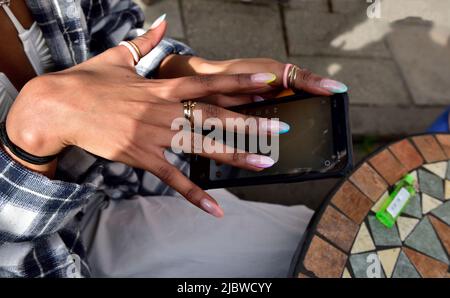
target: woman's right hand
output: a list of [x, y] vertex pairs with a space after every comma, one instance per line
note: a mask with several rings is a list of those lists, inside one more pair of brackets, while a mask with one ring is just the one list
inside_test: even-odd
[[[136, 74], [133, 59], [127, 48], [123, 46], [117, 46], [81, 64], [60, 72], [44, 75], [31, 80], [21, 91], [10, 110], [6, 123], [7, 131], [11, 141], [29, 153], [39, 156], [58, 154], [64, 147], [74, 145], [101, 157], [123, 163], [150, 171], [176, 190], [192, 203], [215, 216], [219, 217], [223, 216], [223, 212], [214, 199], [192, 182], [164, 158], [164, 150], [171, 146], [171, 141], [176, 132], [171, 130], [171, 125], [174, 119], [183, 117], [183, 100], [200, 98], [215, 94], [231, 94], [252, 93], [270, 89], [268, 82], [271, 74], [206, 75], [163, 80], [148, 80]], [[239, 167], [257, 171], [271, 165], [267, 158], [247, 153], [201, 153], [200, 155]], [[164, 21], [159, 27], [134, 40], [143, 55], [147, 54], [161, 40], [167, 26]], [[247, 117], [208, 103], [198, 103], [195, 109], [201, 111], [204, 119], [208, 117], [227, 118]]]

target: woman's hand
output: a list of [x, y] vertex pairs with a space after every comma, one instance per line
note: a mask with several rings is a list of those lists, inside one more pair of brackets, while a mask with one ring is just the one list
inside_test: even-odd
[[[171, 55], [164, 60], [157, 77], [165, 78], [169, 78], [188, 75], [203, 74], [230, 74], [243, 73], [266, 72], [274, 73], [277, 77], [268, 90], [259, 90], [262, 92], [251, 94], [236, 94], [232, 97], [228, 96], [216, 95], [206, 98], [205, 101], [211, 102], [223, 106], [229, 106], [247, 103], [272, 98], [283, 90], [283, 75], [286, 64], [280, 62], [272, 59], [259, 58], [245, 59], [239, 59], [220, 61], [214, 61], [208, 60], [198, 57]], [[314, 94], [327, 96], [336, 93], [342, 93], [347, 91], [347, 86], [340, 82], [315, 74], [305, 68], [301, 68], [294, 83], [297, 90], [302, 90]]]
[[[136, 75], [133, 59], [128, 49], [123, 46], [117, 46], [81, 64], [63, 71], [38, 77], [32, 80], [24, 87], [15, 101], [7, 117], [6, 128], [11, 141], [29, 153], [40, 156], [57, 154], [66, 146], [75, 145], [104, 158], [120, 162], [150, 171], [175, 189], [195, 205], [218, 217], [222, 216], [223, 212], [215, 200], [193, 183], [176, 168], [167, 162], [164, 156], [164, 150], [171, 146], [172, 137], [178, 132], [170, 130], [174, 120], [183, 116], [183, 107], [182, 100], [193, 99], [219, 94], [251, 93], [264, 92], [271, 89], [268, 83], [275, 75], [266, 73], [252, 74], [218, 75], [196, 76], [164, 80], [149, 80]], [[202, 152], [200, 155], [246, 169], [258, 171], [272, 164], [266, 157], [248, 153], [210, 153]], [[165, 22], [157, 28], [134, 40], [143, 55], [147, 54], [161, 39], [166, 27]], [[203, 118], [215, 117], [225, 121], [226, 118], [247, 118], [247, 117], [210, 104], [198, 103], [194, 110], [202, 112]], [[273, 126], [265, 127], [273, 133], [279, 132], [280, 126], [273, 122]]]

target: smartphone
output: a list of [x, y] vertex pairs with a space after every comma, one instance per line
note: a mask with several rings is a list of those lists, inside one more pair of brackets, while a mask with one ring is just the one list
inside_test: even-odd
[[[287, 133], [277, 136], [278, 148], [278, 161], [271, 167], [258, 172], [241, 169], [196, 155], [191, 155], [190, 179], [204, 189], [263, 184], [295, 182], [324, 178], [339, 177], [346, 175], [353, 168], [352, 147], [348, 110], [348, 97], [347, 93], [328, 96], [316, 96], [305, 93], [299, 93], [288, 96], [230, 108], [235, 111], [243, 114], [267, 118], [276, 118], [290, 125], [290, 129]], [[248, 151], [248, 143], [242, 149]], [[234, 141], [237, 135], [233, 135]]]

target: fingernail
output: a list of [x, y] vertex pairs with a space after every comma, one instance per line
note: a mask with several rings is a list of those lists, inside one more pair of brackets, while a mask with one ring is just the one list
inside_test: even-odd
[[222, 209], [216, 204], [210, 200], [205, 198], [200, 200], [200, 205], [205, 211], [214, 216], [219, 218], [224, 216], [224, 213]]
[[260, 128], [265, 131], [275, 134], [282, 134], [287, 133], [290, 129], [289, 123], [288, 125], [287, 123], [280, 121], [274, 120], [271, 120], [267, 121], [263, 121], [261, 124]]
[[166, 18], [166, 14], [164, 14], [162, 15], [155, 20], [150, 27], [150, 30], [156, 29], [165, 19]]
[[274, 82], [276, 79], [276, 75], [272, 73], [259, 73], [251, 75], [251, 81], [257, 83], [264, 83], [268, 84]]
[[249, 164], [259, 168], [268, 168], [275, 164], [275, 161], [271, 158], [267, 156], [254, 154], [249, 154], [246, 159], [246, 162]]
[[322, 79], [320, 83], [320, 87], [326, 89], [331, 92], [336, 93], [342, 93], [347, 92], [348, 88], [346, 85], [340, 82], [334, 80], [328, 79]]
[[253, 101], [256, 102], [260, 102], [265, 100], [263, 97], [256, 95], [254, 96], [253, 97]]

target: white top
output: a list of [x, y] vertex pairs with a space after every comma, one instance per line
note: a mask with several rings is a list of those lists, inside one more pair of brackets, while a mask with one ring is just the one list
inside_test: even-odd
[[[46, 44], [43, 33], [35, 21], [29, 29], [24, 28], [7, 5], [1, 5], [15, 27], [23, 44], [25, 53], [36, 74], [39, 75], [49, 71], [54, 65], [49, 48]], [[5, 74], [0, 72], [0, 121], [4, 121], [11, 105], [18, 94], [18, 92]]]

